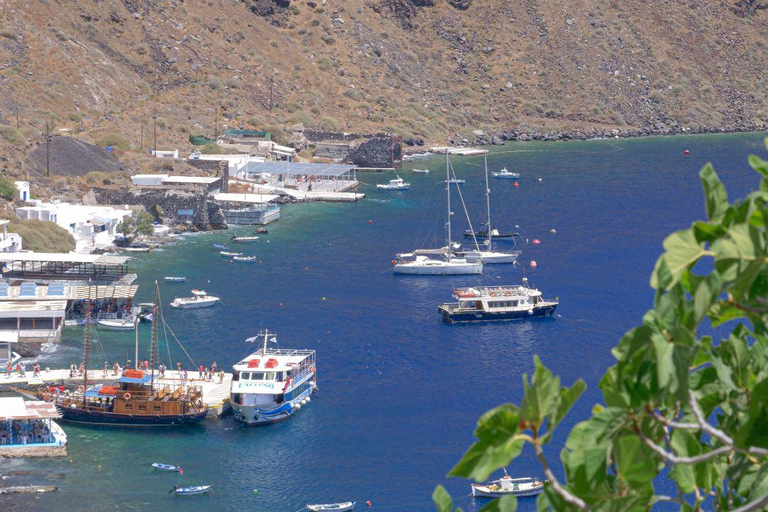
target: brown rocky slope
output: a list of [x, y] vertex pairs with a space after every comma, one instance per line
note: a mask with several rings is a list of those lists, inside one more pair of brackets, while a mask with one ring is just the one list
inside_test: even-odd
[[211, 135], [223, 125], [277, 129], [297, 123], [326, 129], [362, 132], [394, 131], [408, 138], [436, 141], [475, 130], [598, 132], [615, 129], [641, 133], [713, 129], [736, 130], [761, 127], [768, 118], [768, 104], [761, 78], [768, 65], [768, 46], [762, 36], [768, 15], [762, 2], [751, 0], [704, 1], [512, 0], [0, 0], [0, 163], [15, 175], [26, 149], [42, 139], [46, 123], [55, 131], [65, 128], [91, 142], [113, 133], [124, 137], [133, 150], [143, 148], [151, 148], [155, 123], [159, 147], [186, 147], [189, 133]]

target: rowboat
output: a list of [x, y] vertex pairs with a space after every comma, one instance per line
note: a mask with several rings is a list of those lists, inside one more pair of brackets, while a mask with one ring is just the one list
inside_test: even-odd
[[465, 184], [466, 180], [464, 179], [453, 178], [448, 180], [448, 183], [453, 184]]
[[237, 255], [239, 256], [235, 256], [231, 259], [234, 261], [243, 262], [255, 262], [256, 260], [256, 256], [245, 256]]
[[323, 512], [330, 511], [339, 512], [350, 511], [354, 509], [356, 502], [340, 502], [342, 503], [324, 504], [309, 504], [305, 507], [309, 510], [315, 512]]
[[186, 281], [186, 277], [182, 276], [175, 277], [171, 276], [168, 276], [164, 277], [165, 282], [170, 283], [183, 283]]
[[257, 241], [260, 238], [257, 236], [245, 236], [241, 237], [232, 237], [231, 240], [237, 243], [244, 243]]
[[206, 485], [202, 486], [182, 487], [175, 486], [170, 492], [180, 496], [185, 495], [194, 495], [205, 494], [211, 489], [211, 485]]
[[243, 253], [241, 252], [219, 251], [222, 256], [229, 257], [242, 256]]
[[212, 246], [214, 249], [223, 250], [227, 250], [230, 248], [225, 244], [217, 243], [213, 243]]
[[413, 169], [412, 172], [416, 173], [425, 174], [429, 174], [430, 170], [428, 169]]
[[160, 463], [153, 463], [152, 465], [153, 469], [160, 471], [171, 472], [177, 472], [181, 470], [181, 467], [176, 465]]

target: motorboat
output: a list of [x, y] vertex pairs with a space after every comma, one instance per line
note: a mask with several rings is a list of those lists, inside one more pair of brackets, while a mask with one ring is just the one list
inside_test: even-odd
[[258, 228], [255, 232], [259, 234], [268, 234], [269, 232], [267, 228], [261, 227], [262, 228]]
[[182, 469], [180, 466], [176, 465], [160, 463], [153, 463], [152, 468], [158, 471], [171, 472], [178, 472]]
[[237, 255], [239, 256], [235, 256], [231, 259], [234, 261], [241, 262], [255, 262], [256, 260], [256, 256], [247, 256]]
[[341, 512], [350, 511], [354, 509], [356, 502], [340, 502], [342, 503], [322, 504], [307, 504], [306, 509], [314, 512]]
[[257, 241], [260, 237], [258, 236], [235, 236], [231, 238], [232, 241], [238, 243], [244, 243], [253, 242]]
[[178, 496], [196, 495], [205, 494], [209, 492], [212, 486], [208, 485], [185, 487], [179, 487], [174, 485], [174, 487], [171, 492]]
[[[483, 261], [475, 261], [471, 262], [463, 258], [454, 257], [452, 251], [446, 249], [444, 253], [439, 253], [436, 258], [432, 258], [422, 252], [427, 250], [421, 249], [412, 253], [398, 254], [392, 262], [394, 274], [415, 275], [454, 275], [481, 274], [483, 269]], [[447, 239], [446, 248], [453, 247], [451, 239], [451, 224], [450, 161], [448, 152], [446, 152], [446, 227]]]
[[547, 316], [552, 316], [560, 302], [556, 300], [544, 300], [539, 290], [528, 286], [527, 278], [523, 278], [522, 285], [512, 286], [483, 286], [458, 288], [454, 290], [452, 295], [458, 302], [440, 304], [438, 309], [443, 320], [448, 324], [466, 322], [511, 320]]
[[121, 250], [126, 252], [130, 252], [145, 253], [150, 251], [152, 247], [141, 247], [137, 246], [135, 247], [122, 247]]
[[298, 349], [282, 349], [269, 347], [268, 342], [276, 343], [276, 336], [267, 330], [250, 339], [246, 342], [263, 342], [262, 347], [233, 366], [233, 376], [230, 389], [230, 400], [235, 419], [248, 425], [260, 425], [278, 422], [287, 419], [311, 401], [311, 395], [317, 391], [316, 368], [316, 354], [314, 350]]
[[515, 172], [511, 172], [505, 167], [500, 170], [500, 171], [491, 173], [494, 178], [505, 179], [519, 178], [520, 174]]
[[175, 277], [173, 276], [168, 276], [164, 277], [165, 282], [170, 283], [182, 283], [186, 282], [186, 277], [182, 276]]
[[394, 179], [390, 180], [388, 184], [376, 184], [377, 188], [387, 190], [406, 190], [410, 188], [410, 183], [406, 182], [398, 176]]
[[221, 256], [230, 257], [242, 256], [244, 254], [241, 252], [221, 251], [220, 252]]
[[193, 297], [188, 297], [176, 298], [171, 304], [171, 306], [182, 309], [189, 309], [213, 306], [221, 300], [217, 297], [208, 295], [204, 290], [199, 290], [193, 289], [192, 291]]
[[97, 326], [107, 329], [113, 330], [126, 331], [131, 331], [135, 329], [137, 323], [136, 319], [131, 317], [125, 318], [119, 318], [109, 319], [105, 318], [97, 320]]
[[428, 169], [413, 169], [412, 172], [422, 174], [429, 174], [430, 170]]
[[523, 477], [525, 478], [514, 478], [507, 475], [497, 480], [488, 482], [485, 484], [471, 484], [472, 497], [479, 497], [496, 498], [511, 495], [518, 497], [529, 497], [536, 496], [542, 492], [544, 488], [544, 483], [535, 478]]
[[450, 184], [465, 184], [466, 182], [466, 180], [464, 179], [452, 178], [447, 181]]

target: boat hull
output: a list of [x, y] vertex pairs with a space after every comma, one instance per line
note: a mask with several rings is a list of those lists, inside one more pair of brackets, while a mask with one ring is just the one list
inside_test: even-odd
[[543, 486], [541, 486], [531, 489], [512, 491], [491, 491], [485, 486], [472, 486], [472, 496], [475, 497], [498, 498], [509, 495], [513, 495], [517, 497], [532, 497], [541, 494], [543, 490]]
[[171, 305], [172, 306], [179, 309], [194, 309], [214, 306], [220, 301], [216, 301], [207, 301], [185, 302], [179, 302], [181, 303], [172, 302]]
[[404, 263], [399, 263], [395, 265], [393, 271], [395, 274], [410, 275], [471, 275], [482, 274], [483, 264], [477, 262], [472, 263], [445, 265], [419, 265]]
[[457, 311], [453, 311], [449, 305], [441, 305], [438, 309], [444, 322], [451, 324], [456, 323], [481, 322], [507, 321], [538, 317], [551, 316], [554, 314], [557, 305], [550, 305], [529, 310], [524, 310], [497, 312], [479, 311], [464, 309]]
[[468, 260], [466, 261], [480, 261], [485, 264], [504, 264], [515, 263], [521, 253], [518, 251], [507, 253], [499, 252], [465, 252], [460, 255]]
[[97, 411], [75, 408], [57, 407], [61, 413], [63, 421], [91, 425], [125, 427], [177, 427], [198, 424], [207, 417], [207, 410], [190, 414], [178, 415], [137, 415], [119, 414], [106, 411]]

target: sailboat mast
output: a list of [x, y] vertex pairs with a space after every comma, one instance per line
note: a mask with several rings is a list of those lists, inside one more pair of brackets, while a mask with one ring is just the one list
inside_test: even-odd
[[154, 373], [156, 353], [157, 327], [158, 319], [157, 315], [158, 303], [158, 283], [156, 279], [152, 316], [152, 324], [151, 347], [151, 356], [150, 370], [151, 374], [150, 389], [150, 394], [153, 390], [154, 378]]
[[450, 184], [450, 173], [449, 152], [447, 147], [446, 150], [446, 180], [447, 202], [447, 221], [446, 225], [447, 229], [447, 258], [450, 263], [452, 250], [451, 243], [451, 207]]
[[487, 216], [487, 234], [488, 250], [491, 251], [492, 249], [492, 229], [491, 225], [490, 202], [490, 191], [488, 178], [487, 155], [484, 156], [485, 172], [486, 200]]
[[[88, 387], [88, 366], [90, 346], [90, 336], [91, 310], [92, 306], [91, 297], [91, 285], [89, 281], [88, 290], [88, 297], [86, 317], [85, 343], [84, 360], [83, 364], [84, 368], [84, 376], [83, 385], [85, 391]], [[85, 394], [83, 394], [83, 404], [86, 401]]]

